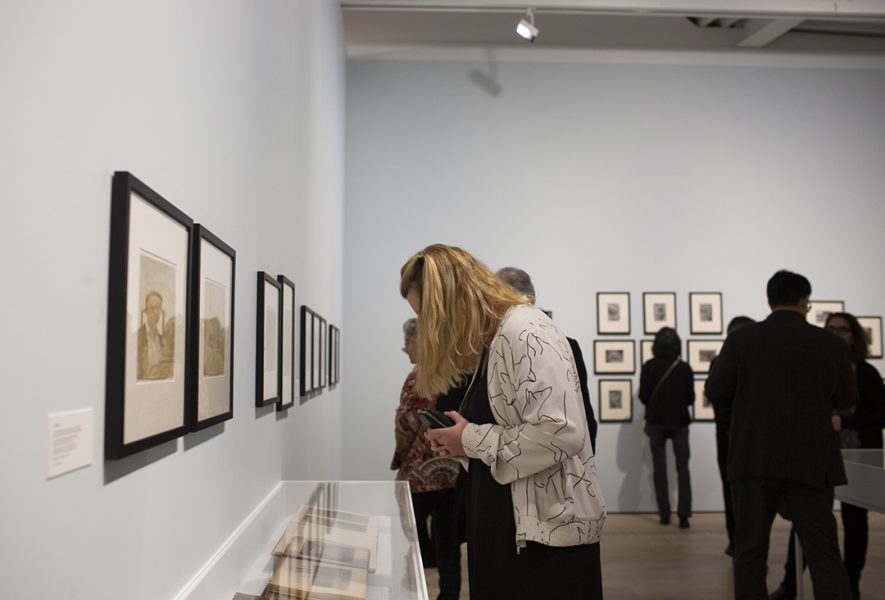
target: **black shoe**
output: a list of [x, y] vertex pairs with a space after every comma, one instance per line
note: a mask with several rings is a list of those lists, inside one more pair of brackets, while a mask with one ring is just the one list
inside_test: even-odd
[[669, 516], [665, 517], [661, 516], [663, 517], [660, 517], [659, 521], [661, 525], [670, 525], [671, 521], [670, 517]]
[[734, 557], [734, 548], [732, 543], [729, 543], [729, 544], [725, 550], [725, 554], [730, 557]]
[[680, 517], [679, 520], [679, 528], [682, 529], [686, 529], [690, 527], [689, 519], [686, 517]]
[[768, 600], [793, 600], [796, 596], [795, 592], [791, 593], [787, 588], [785, 584], [781, 583], [775, 591], [768, 596]]

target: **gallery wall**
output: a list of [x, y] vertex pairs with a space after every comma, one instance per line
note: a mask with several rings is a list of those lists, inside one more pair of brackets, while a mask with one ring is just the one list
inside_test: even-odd
[[[296, 304], [307, 304], [341, 328], [342, 295], [344, 60], [339, 8], [336, 3], [277, 0], [243, 2], [239, 0], [38, 2], [12, 0], [0, 5], [0, 181], [3, 300], [3, 399], [0, 512], [4, 528], [0, 548], [4, 597], [34, 597], [155, 600], [174, 597], [282, 478], [336, 478], [341, 476], [340, 400], [346, 383], [284, 413], [255, 408], [255, 271], [283, 273], [296, 283]], [[128, 170], [237, 250], [234, 419], [118, 461], [103, 460], [106, 340], [111, 180], [114, 170]], [[47, 481], [49, 413], [93, 408], [94, 461], [89, 467]]]
[[[688, 292], [721, 291], [725, 320], [742, 313], [760, 319], [766, 315], [765, 282], [776, 269], [789, 268], [808, 275], [817, 298], [845, 300], [847, 309], [861, 315], [885, 314], [885, 281], [879, 275], [885, 240], [881, 234], [885, 219], [885, 74], [882, 70], [820, 69], [811, 64], [788, 68], [723, 66], [498, 62], [491, 51], [481, 62], [352, 60], [348, 62], [345, 257], [348, 387], [344, 425], [345, 477], [360, 479], [390, 478], [394, 408], [409, 365], [402, 349], [401, 323], [412, 314], [398, 293], [399, 268], [412, 253], [435, 241], [465, 247], [494, 269], [514, 265], [532, 274], [540, 307], [552, 310], [557, 325], [580, 342], [590, 374], [591, 399], [598, 412], [598, 378], [592, 373], [597, 291], [631, 292], [632, 334], [612, 339], [651, 339], [642, 333], [642, 292], [676, 292], [678, 330], [683, 339], [720, 336], [689, 336]], [[610, 511], [655, 511], [650, 454], [637, 392], [638, 372], [633, 379], [634, 417], [631, 423], [599, 426], [597, 468]], [[713, 423], [695, 423], [690, 429], [695, 510], [722, 510]]]

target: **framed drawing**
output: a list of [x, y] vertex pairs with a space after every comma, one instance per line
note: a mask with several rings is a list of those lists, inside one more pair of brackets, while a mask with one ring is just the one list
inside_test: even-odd
[[312, 356], [311, 363], [313, 368], [311, 372], [312, 388], [314, 392], [318, 392], [322, 390], [322, 386], [320, 378], [322, 354], [320, 350], [321, 338], [320, 325], [321, 327], [321, 318], [317, 313], [312, 313], [312, 324], [311, 328], [312, 334]]
[[824, 327], [827, 319], [831, 313], [840, 312], [844, 312], [845, 306], [844, 301], [822, 300], [810, 300], [810, 309], [806, 316], [807, 321], [811, 324], [820, 327]]
[[112, 194], [108, 300], [105, 419], [105, 454], [108, 459], [117, 459], [181, 436], [187, 431], [186, 399], [190, 391], [189, 356], [190, 282], [189, 273], [192, 257], [193, 222], [189, 217], [127, 171], [113, 175]]
[[695, 398], [692, 410], [693, 417], [693, 421], [700, 422], [711, 422], [715, 420], [713, 407], [709, 400], [704, 393], [705, 380], [701, 379], [695, 379], [694, 384]]
[[868, 358], [883, 358], [882, 333], [882, 317], [874, 316], [861, 316], [857, 318], [866, 335], [868, 344]]
[[340, 376], [339, 370], [340, 358], [340, 331], [336, 326], [329, 324], [329, 356], [328, 360], [329, 366], [329, 383], [330, 387], [335, 385], [339, 382]]
[[235, 280], [236, 254], [234, 250], [201, 225], [195, 225], [192, 250], [193, 264], [191, 279], [192, 300], [191, 307], [191, 338], [193, 342], [191, 356], [191, 392], [187, 407], [188, 425], [193, 432], [233, 418], [233, 353]]
[[280, 368], [278, 372], [278, 386], [281, 395], [280, 400], [277, 404], [277, 410], [286, 410], [294, 405], [296, 396], [295, 381], [295, 289], [294, 283], [285, 276], [281, 274], [276, 277], [281, 286], [280, 337]]
[[610, 422], [632, 422], [632, 381], [628, 379], [599, 379], [599, 419], [601, 423]]
[[704, 374], [709, 373], [712, 360], [718, 355], [725, 340], [693, 340], [689, 339], [687, 343], [688, 362], [695, 374]]
[[673, 292], [645, 292], [643, 298], [644, 333], [648, 335], [654, 335], [663, 327], [667, 327], [676, 328], [676, 294]]
[[635, 372], [635, 342], [631, 340], [594, 340], [594, 373], [599, 374], [622, 374]]
[[256, 406], [263, 407], [280, 401], [280, 329], [281, 285], [274, 277], [260, 270], [257, 275], [257, 291], [256, 368]]
[[690, 312], [690, 328], [691, 334], [722, 334], [723, 330], [722, 305], [722, 294], [718, 292], [691, 292], [689, 296]]
[[316, 389], [313, 377], [314, 367], [313, 363], [315, 354], [314, 345], [314, 335], [313, 330], [315, 313], [305, 305], [302, 305], [301, 310], [300, 358], [300, 392], [301, 396], [307, 396], [313, 393]]
[[319, 347], [318, 352], [319, 374], [319, 384], [321, 389], [326, 387], [327, 383], [327, 373], [328, 369], [327, 358], [327, 353], [326, 349], [328, 344], [327, 337], [328, 330], [327, 323], [325, 318], [319, 317]]
[[640, 354], [641, 364], [643, 365], [647, 362], [653, 358], [653, 348], [654, 340], [641, 340], [640, 345]]
[[630, 292], [597, 292], [597, 330], [599, 334], [629, 334], [631, 329], [630, 320]]

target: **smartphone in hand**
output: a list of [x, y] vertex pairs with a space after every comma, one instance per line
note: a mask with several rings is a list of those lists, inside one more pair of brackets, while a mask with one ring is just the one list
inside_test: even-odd
[[447, 428], [453, 426], [455, 423], [453, 419], [434, 409], [426, 409], [422, 408], [417, 410], [418, 416], [422, 423], [429, 428]]

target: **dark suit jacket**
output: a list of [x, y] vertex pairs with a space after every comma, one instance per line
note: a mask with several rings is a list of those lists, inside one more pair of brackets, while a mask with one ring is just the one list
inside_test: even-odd
[[596, 441], [598, 426], [590, 399], [589, 391], [587, 383], [587, 372], [582, 353], [577, 341], [572, 338], [567, 338], [572, 351], [578, 373], [588, 425], [589, 432], [595, 456], [597, 453], [597, 448]]
[[832, 426], [833, 409], [847, 408], [856, 403], [856, 387], [847, 344], [831, 332], [808, 324], [802, 314], [791, 311], [775, 311], [765, 321], [740, 328], [728, 337], [705, 385], [706, 394], [714, 404], [732, 408], [727, 478], [732, 481], [749, 478], [771, 478], [817, 487], [830, 487], [846, 483], [840, 451], [838, 437]]

